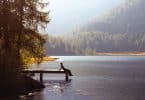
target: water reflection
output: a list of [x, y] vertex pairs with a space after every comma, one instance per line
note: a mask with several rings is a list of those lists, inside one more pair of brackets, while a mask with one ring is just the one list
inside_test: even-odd
[[61, 94], [65, 91], [63, 90], [68, 88], [66, 87], [69, 87], [71, 84], [71, 80], [67, 81], [59, 80], [50, 80], [52, 81], [47, 81], [46, 80], [45, 85], [48, 89], [48, 91], [52, 91], [56, 93]]
[[71, 87], [71, 78], [69, 81], [59, 80], [45, 80], [44, 83], [46, 87], [42, 90], [43, 91], [33, 93], [33, 95], [29, 96], [27, 96], [27, 99], [26, 98], [26, 97], [23, 99], [20, 100], [46, 100], [50, 99], [48, 100], [54, 100], [54, 98], [58, 98], [64, 95], [67, 90]]

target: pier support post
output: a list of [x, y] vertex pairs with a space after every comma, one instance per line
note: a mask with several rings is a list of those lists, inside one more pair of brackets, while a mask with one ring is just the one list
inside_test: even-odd
[[69, 79], [68, 73], [66, 71], [65, 76], [65, 80], [68, 81]]
[[40, 82], [43, 83], [43, 73], [40, 73]]

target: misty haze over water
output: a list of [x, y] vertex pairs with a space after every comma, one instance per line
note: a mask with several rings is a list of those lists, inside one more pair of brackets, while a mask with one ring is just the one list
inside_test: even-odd
[[[126, 1], [120, 0], [115, 2], [108, 0], [110, 1], [106, 0], [109, 2], [112, 2], [112, 7], [110, 3], [109, 3], [110, 7], [104, 6], [101, 6], [103, 11], [103, 7], [107, 9], [108, 8], [112, 10], [106, 10], [105, 14], [99, 14], [102, 16], [98, 17], [90, 14], [89, 16], [92, 16], [93, 18], [85, 24], [83, 24], [83, 26], [79, 25], [79, 28], [75, 29], [71, 32], [64, 34], [54, 36], [54, 34], [50, 32], [48, 36], [48, 40], [45, 45], [46, 49], [46, 54], [49, 55], [79, 55], [99, 55], [102, 53], [118, 53], [126, 55], [133, 54], [142, 53], [142, 55], [145, 55], [144, 50], [145, 52], [145, 30], [144, 25], [145, 27], [145, 20], [144, 22], [145, 16], [145, 1], [143, 0], [124, 0]], [[82, 13], [84, 13], [81, 5], [80, 7], [81, 10], [79, 14], [75, 14], [71, 15], [71, 9], [66, 9], [69, 13], [70, 18], [74, 16], [76, 16]], [[69, 19], [65, 18], [67, 16], [63, 16], [64, 14], [60, 14], [61, 16], [60, 18], [64, 18], [66, 19], [65, 21], [69, 23], [69, 21], [74, 21], [73, 23], [75, 26], [75, 22], [79, 22], [81, 21], [76, 21]], [[96, 7], [97, 8], [92, 8], [93, 7], [92, 5], [90, 9], [94, 9], [93, 12], [89, 11], [88, 12], [91, 13], [96, 14], [95, 11], [96, 10], [100, 9], [100, 5], [94, 7]], [[69, 26], [69, 24], [64, 24], [63, 26], [63, 22], [59, 22], [57, 26], [61, 27]], [[100, 2], [103, 4], [107, 3], [107, 2], [98, 0], [100, 1], [96, 1], [96, 2]], [[78, 11], [76, 6], [75, 13]], [[88, 16], [84, 16], [80, 19], [82, 19]], [[85, 5], [86, 9], [89, 5], [89, 3], [88, 3], [87, 7]], [[86, 11], [85, 9], [85, 14], [87, 14], [87, 9]], [[89, 2], [90, 1], [83, 1], [85, 2]], [[63, 3], [61, 4], [65, 4], [67, 3]], [[102, 11], [100, 10], [97, 12]], [[77, 1], [76, 4], [78, 4]], [[68, 29], [67, 27], [65, 28]]]

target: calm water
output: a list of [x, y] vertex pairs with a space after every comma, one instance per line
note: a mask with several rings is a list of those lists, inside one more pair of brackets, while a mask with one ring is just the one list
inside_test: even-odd
[[[58, 57], [62, 59], [65, 67], [71, 69], [72, 72], [74, 76], [73, 76], [69, 82], [65, 82], [64, 79], [64, 75], [44, 75], [44, 83], [46, 86], [46, 88], [40, 92], [38, 92], [34, 93], [32, 97], [27, 97], [31, 100], [145, 100], [145, 57], [143, 56], [90, 56], [81, 56], [77, 57], [71, 56], [62, 57]], [[36, 66], [44, 69], [48, 69], [52, 68], [59, 69], [59, 61], [55, 61], [53, 62], [46, 62], [38, 66]], [[37, 74], [34, 79], [38, 79]], [[36, 67], [35, 65], [31, 67]]]

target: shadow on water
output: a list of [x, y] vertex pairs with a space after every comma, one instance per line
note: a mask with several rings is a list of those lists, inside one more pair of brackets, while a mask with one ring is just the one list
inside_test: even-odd
[[69, 81], [59, 80], [45, 80], [44, 83], [45, 87], [42, 91], [38, 92], [29, 93], [29, 94], [24, 96], [20, 96], [19, 99], [14, 99], [17, 100], [49, 100], [47, 99], [52, 100], [53, 98], [53, 96], [58, 96], [58, 97], [64, 94], [65, 90], [66, 92], [67, 90], [71, 85], [71, 80], [72, 82], [71, 78]]
[[6, 98], [0, 97], [0, 100], [49, 100], [47, 99], [52, 100], [52, 97], [50, 96], [54, 96], [51, 94], [54, 94], [55, 96], [59, 96], [63, 95], [64, 91], [66, 91], [68, 88], [69, 87], [71, 86], [71, 81], [73, 80], [69, 79], [68, 81], [62, 80], [45, 80], [44, 82], [45, 88], [43, 90], [35, 92], [31, 92], [26, 95], [19, 95], [11, 96]]

